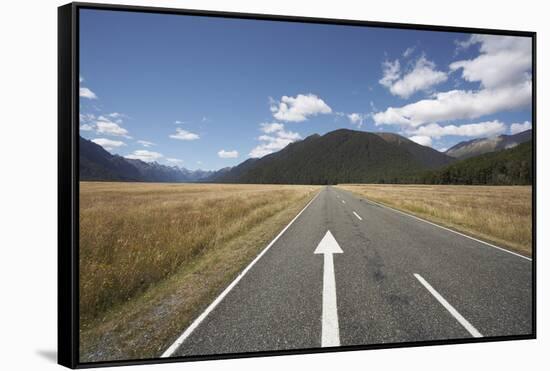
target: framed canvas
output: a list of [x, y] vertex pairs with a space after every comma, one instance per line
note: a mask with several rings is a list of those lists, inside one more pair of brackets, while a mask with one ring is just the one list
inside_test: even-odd
[[534, 32], [468, 28], [100, 4], [72, 3], [59, 7], [58, 134], [58, 348], [59, 364], [74, 368], [512, 340], [535, 339], [536, 197], [536, 36]]

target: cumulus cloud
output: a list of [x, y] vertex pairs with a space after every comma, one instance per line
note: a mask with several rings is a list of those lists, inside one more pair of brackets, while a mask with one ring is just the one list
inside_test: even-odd
[[[92, 99], [97, 99], [97, 97], [95, 93], [88, 88], [86, 87], [80, 86], [79, 89], [79, 96], [83, 98]], [[84, 78], [81, 76], [79, 76], [79, 84], [83, 84], [81, 83], [84, 82]]]
[[[454, 62], [450, 64], [450, 71], [461, 71], [463, 80], [470, 82], [479, 82], [479, 90], [454, 90], [433, 94], [430, 98], [421, 100], [401, 107], [389, 107], [385, 110], [374, 114], [373, 119], [376, 125], [398, 125], [408, 127], [415, 127], [429, 123], [466, 119], [470, 120], [504, 111], [522, 109], [530, 106], [532, 98], [531, 63], [531, 42], [529, 38], [487, 35], [474, 35], [465, 40], [457, 42], [459, 49], [468, 48], [474, 45], [479, 45], [479, 55], [473, 59]], [[392, 89], [398, 81], [406, 81], [405, 77], [401, 79], [398, 64], [385, 62], [383, 66], [385, 73], [381, 83]], [[405, 94], [409, 91], [404, 86], [413, 84], [404, 84], [396, 92]], [[429, 68], [430, 64], [423, 61], [419, 64]]]
[[239, 154], [238, 155], [238, 151], [234, 150], [229, 151], [225, 151], [223, 148], [222, 150], [218, 151], [218, 156], [221, 158], [227, 159], [230, 158], [237, 158]]
[[429, 89], [433, 86], [443, 82], [447, 80], [447, 74], [437, 70], [434, 62], [428, 60], [425, 56], [421, 56], [410, 70], [402, 75], [400, 72], [400, 65], [398, 60], [392, 63], [387, 61], [383, 63], [383, 76], [379, 83], [388, 88], [391, 93], [402, 98], [408, 98], [417, 91], [425, 91]]
[[513, 85], [523, 81], [530, 76], [532, 61], [531, 39], [526, 37], [487, 35], [472, 35], [469, 39], [459, 44], [462, 47], [466, 48], [472, 45], [479, 45], [480, 55], [473, 59], [457, 61], [450, 64], [450, 69], [453, 71], [462, 70], [462, 76], [466, 81], [473, 82], [480, 82], [482, 87], [487, 88], [497, 88], [502, 86]]
[[359, 113], [349, 113], [351, 114], [347, 114], [347, 116], [351, 124], [357, 125], [358, 129], [359, 127], [360, 129], [363, 124], [365, 119], [366, 119], [366, 115]]
[[412, 54], [415, 50], [415, 47], [409, 47], [403, 52], [402, 56], [405, 58], [407, 58], [412, 55]]
[[265, 132], [266, 126], [260, 125], [260, 130], [265, 133], [269, 133], [270, 135], [265, 134], [258, 137], [260, 144], [251, 150], [249, 154], [250, 157], [258, 158], [277, 151], [281, 150], [289, 144], [302, 138], [299, 133], [284, 130], [284, 124], [269, 127], [269, 129], [276, 128], [276, 130]]
[[527, 121], [523, 122], [525, 123], [514, 123], [510, 125], [510, 134], [515, 134], [528, 130], [532, 129], [532, 125], [531, 122]]
[[99, 145], [105, 149], [109, 151], [126, 145], [124, 142], [116, 140], [112, 140], [105, 138], [96, 138], [91, 141]]
[[272, 133], [283, 130], [284, 129], [284, 125], [279, 123], [261, 123], [260, 126], [261, 129], [259, 129], [265, 133]]
[[97, 97], [95, 93], [88, 88], [86, 87], [80, 87], [79, 90], [79, 96], [83, 98], [92, 99], [97, 99]]
[[163, 157], [163, 155], [157, 152], [155, 152], [147, 150], [137, 150], [132, 153], [124, 157], [131, 159], [135, 159], [140, 160], [146, 162], [152, 162], [157, 160]]
[[400, 107], [389, 107], [384, 111], [373, 114], [373, 119], [376, 125], [402, 125], [415, 127], [430, 122], [445, 121], [463, 119], [474, 119], [482, 116], [496, 113], [501, 111], [512, 110], [523, 108], [531, 104], [531, 81], [529, 80], [517, 85], [504, 87], [497, 89], [485, 89], [477, 91], [453, 90], [435, 94], [432, 98], [423, 100]]
[[99, 116], [96, 122], [95, 121], [96, 132], [100, 134], [105, 134], [115, 136], [121, 136], [129, 138], [127, 130], [119, 125], [120, 121], [117, 123], [112, 121], [108, 118], [104, 116]]
[[276, 119], [283, 121], [296, 122], [301, 122], [307, 120], [309, 116], [314, 116], [320, 114], [327, 114], [332, 112], [332, 109], [320, 98], [313, 94], [299, 94], [295, 97], [283, 96], [279, 102], [271, 100], [271, 105], [270, 109]]
[[432, 138], [428, 136], [416, 135], [417, 136], [412, 136], [408, 138], [418, 144], [431, 147], [432, 145]]
[[80, 131], [90, 131], [94, 130], [94, 127], [92, 125], [88, 124], [81, 124], [80, 127]]
[[169, 136], [171, 138], [180, 140], [189, 141], [196, 140], [200, 138], [199, 135], [180, 128], [176, 128], [176, 133]]
[[124, 117], [128, 117], [127, 116], [121, 113], [117, 112], [115, 112], [107, 114], [107, 116], [115, 119], [120, 119]]
[[83, 123], [88, 123], [92, 122], [96, 120], [96, 116], [94, 114], [88, 113], [80, 113], [79, 116], [80, 122]]
[[141, 144], [142, 146], [147, 147], [147, 148], [155, 145], [155, 143], [149, 141], [143, 140], [137, 140], [137, 143]]
[[393, 62], [389, 61], [384, 61], [382, 64], [383, 73], [383, 77], [379, 81], [380, 84], [390, 89], [394, 82], [400, 78], [400, 64], [398, 59]]
[[506, 125], [498, 120], [488, 121], [484, 122], [460, 125], [448, 125], [444, 126], [434, 123], [419, 127], [411, 133], [414, 135], [439, 139], [444, 136], [484, 137], [489, 137], [504, 133], [506, 130]]

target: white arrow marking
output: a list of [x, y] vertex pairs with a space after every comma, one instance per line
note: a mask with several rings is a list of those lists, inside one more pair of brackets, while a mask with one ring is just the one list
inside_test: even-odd
[[322, 347], [340, 346], [336, 291], [335, 276], [334, 269], [333, 254], [338, 253], [344, 253], [329, 230], [315, 249], [314, 254], [324, 254], [323, 296], [322, 313]]

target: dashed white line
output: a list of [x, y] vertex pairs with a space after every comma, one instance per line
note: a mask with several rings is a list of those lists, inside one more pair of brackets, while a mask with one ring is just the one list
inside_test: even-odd
[[444, 298], [420, 275], [415, 273], [414, 276], [447, 310], [472, 336], [478, 338], [484, 336], [472, 325]]
[[353, 213], [359, 220], [362, 220], [361, 216], [359, 216], [354, 210]]
[[318, 192], [315, 196], [287, 225], [256, 257], [226, 288], [193, 322], [180, 336], [161, 356], [161, 358], [170, 357], [180, 346], [185, 340], [200, 324], [208, 315], [224, 298], [256, 263], [272, 246], [285, 232], [294, 222], [309, 206], [318, 196], [322, 192]]

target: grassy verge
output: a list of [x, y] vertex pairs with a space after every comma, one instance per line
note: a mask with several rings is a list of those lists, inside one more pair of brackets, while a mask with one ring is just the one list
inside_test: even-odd
[[338, 187], [352, 192], [359, 196], [399, 209], [467, 234], [507, 248], [531, 257], [532, 235], [532, 186], [467, 186], [425, 185], [351, 185], [339, 185]]
[[80, 237], [80, 306], [81, 310], [80, 353], [81, 361], [91, 361], [157, 357], [212, 300], [305, 205], [319, 189], [313, 186], [151, 184], [109, 183], [83, 183], [81, 184]]

